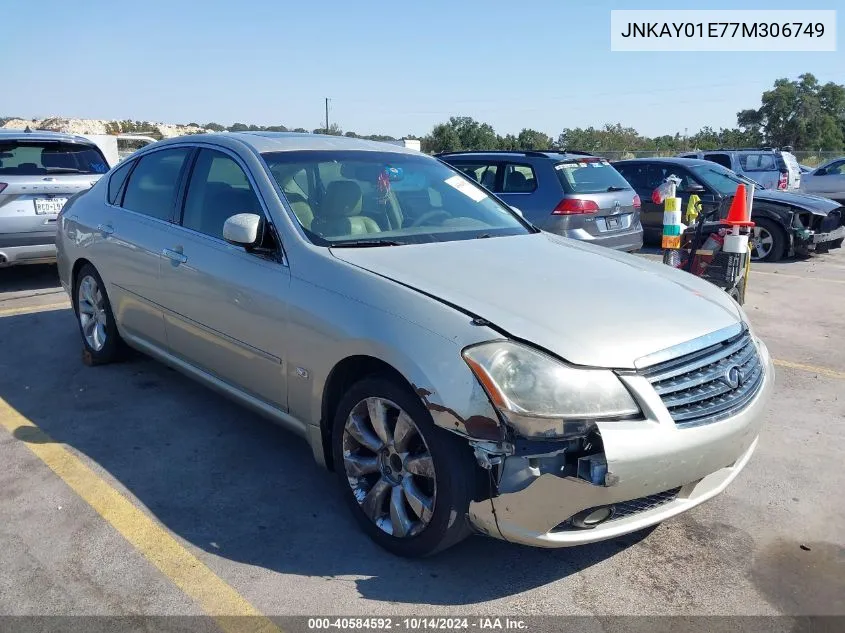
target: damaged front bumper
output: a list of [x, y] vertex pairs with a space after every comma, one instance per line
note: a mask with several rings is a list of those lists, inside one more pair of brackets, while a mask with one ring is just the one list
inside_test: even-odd
[[803, 231], [795, 235], [795, 248], [805, 250], [826, 251], [832, 248], [839, 248], [845, 235], [845, 226], [841, 226], [833, 230], [822, 232]]
[[[761, 361], [766, 369], [762, 386], [748, 406], [734, 416], [709, 424], [685, 428], [676, 425], [659, 398], [641, 376], [624, 377], [629, 389], [641, 399], [646, 419], [641, 421], [604, 422], [597, 424], [604, 452], [597, 461], [607, 468], [594, 483], [575, 476], [561, 476], [543, 465], [561, 459], [558, 452], [530, 456], [517, 454], [499, 457], [502, 475], [493, 498], [472, 502], [469, 514], [470, 521], [480, 532], [509, 541], [541, 547], [563, 547], [595, 542], [643, 529], [690, 509], [723, 491], [748, 462], [756, 446], [765, 407], [774, 383], [774, 367], [765, 345], [758, 341]], [[611, 517], [591, 528], [577, 527], [580, 521], [572, 519], [592, 509], [611, 507]]]

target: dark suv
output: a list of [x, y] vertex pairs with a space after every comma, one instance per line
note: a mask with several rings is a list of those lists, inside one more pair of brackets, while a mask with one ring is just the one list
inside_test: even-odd
[[643, 232], [639, 216], [640, 198], [626, 181], [607, 160], [583, 152], [529, 151], [468, 151], [437, 154], [439, 158], [475, 180], [509, 205], [519, 210], [525, 218], [544, 231], [620, 250], [633, 251], [642, 247]]

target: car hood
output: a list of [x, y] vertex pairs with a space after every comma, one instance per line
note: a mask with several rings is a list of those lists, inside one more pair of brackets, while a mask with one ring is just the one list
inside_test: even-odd
[[576, 365], [633, 369], [636, 359], [741, 322], [742, 316], [737, 304], [722, 290], [690, 274], [642, 258], [544, 233], [518, 236], [374, 248], [330, 249], [336, 258], [415, 289], [486, 320], [510, 336], [533, 343]]
[[828, 198], [820, 196], [794, 191], [762, 190], [756, 189], [754, 193], [754, 200], [766, 201], [798, 207], [819, 215], [826, 215], [831, 211], [840, 207], [840, 204]]

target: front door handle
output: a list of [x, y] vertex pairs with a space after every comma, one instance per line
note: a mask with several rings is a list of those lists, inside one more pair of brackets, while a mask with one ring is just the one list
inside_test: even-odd
[[187, 262], [188, 258], [182, 252], [175, 250], [166, 248], [162, 250], [162, 255], [163, 255], [178, 265], [179, 264]]
[[114, 233], [114, 229], [112, 225], [108, 224], [97, 224], [97, 231], [107, 236]]

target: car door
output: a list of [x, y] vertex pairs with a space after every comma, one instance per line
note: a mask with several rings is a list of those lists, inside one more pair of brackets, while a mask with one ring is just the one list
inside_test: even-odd
[[802, 189], [810, 193], [832, 198], [841, 201], [845, 201], [845, 160], [839, 160], [805, 175]]
[[132, 161], [114, 172], [110, 177], [107, 195], [108, 205], [94, 228], [98, 242], [95, 262], [106, 284], [114, 313], [125, 336], [164, 350], [167, 344], [162, 309], [160, 267], [162, 250], [172, 241], [173, 221], [178, 191], [192, 150], [188, 147], [173, 147], [152, 152]]
[[[171, 353], [195, 367], [277, 408], [287, 410], [287, 395], [284, 370], [287, 305], [285, 298], [290, 282], [290, 274], [282, 253], [280, 243], [253, 180], [244, 164], [235, 154], [221, 148], [202, 147], [196, 155], [185, 191], [179, 221], [164, 252], [161, 269], [165, 326]], [[257, 248], [249, 250], [223, 240], [223, 226], [226, 218], [239, 213], [254, 213], [262, 217], [264, 238]]]
[[641, 200], [640, 219], [643, 229], [645, 239], [651, 241], [659, 240], [662, 233], [663, 205], [652, 202], [652, 194], [655, 188], [662, 182], [661, 171], [656, 164], [645, 162], [634, 162], [614, 165], [639, 196]]

